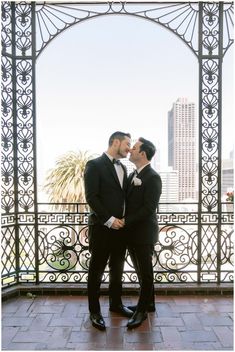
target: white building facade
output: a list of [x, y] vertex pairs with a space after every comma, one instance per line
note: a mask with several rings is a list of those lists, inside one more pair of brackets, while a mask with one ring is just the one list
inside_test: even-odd
[[172, 167], [173, 169], [178, 171], [179, 183], [179, 201], [183, 201], [187, 199], [196, 199], [196, 130], [195, 107], [195, 103], [189, 102], [187, 98], [179, 98], [175, 103], [174, 101], [172, 108], [168, 113], [168, 165]]
[[176, 205], [179, 201], [179, 182], [178, 171], [171, 168], [166, 169], [168, 170], [160, 171], [159, 174], [161, 176], [162, 184], [162, 193], [160, 199], [160, 211], [175, 211], [176, 209]]

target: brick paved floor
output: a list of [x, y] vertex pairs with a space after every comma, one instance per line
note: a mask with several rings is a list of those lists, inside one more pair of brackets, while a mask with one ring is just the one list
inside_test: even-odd
[[[101, 296], [102, 308], [102, 313], [105, 319], [107, 328], [105, 332], [99, 331], [92, 326], [89, 320], [86, 296], [38, 296], [31, 298], [24, 296], [8, 299], [2, 303], [2, 350], [96, 350], [164, 350], [168, 351], [177, 350], [233, 350], [233, 296], [189, 296], [156, 296], [156, 313], [148, 313], [148, 319], [138, 328], [128, 331], [126, 327], [127, 319], [109, 311], [107, 296]], [[137, 296], [123, 296], [124, 304], [135, 304]]]

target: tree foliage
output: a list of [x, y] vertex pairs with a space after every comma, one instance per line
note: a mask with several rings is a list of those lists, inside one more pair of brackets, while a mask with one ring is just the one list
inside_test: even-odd
[[[80, 151], [78, 152], [70, 151], [57, 159], [55, 168], [49, 170], [44, 187], [43, 187], [46, 192], [49, 196], [49, 203], [85, 203], [86, 201], [85, 197], [84, 180], [84, 174], [85, 166], [88, 160], [92, 159], [94, 156], [90, 155], [87, 151], [84, 152]], [[68, 205], [64, 204], [64, 205], [55, 204], [54, 208], [57, 209], [68, 209]]]

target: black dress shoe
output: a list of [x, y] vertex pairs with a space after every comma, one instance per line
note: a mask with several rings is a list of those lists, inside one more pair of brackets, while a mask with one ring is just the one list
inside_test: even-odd
[[[156, 311], [155, 304], [149, 304], [147, 308], [147, 312], [154, 312]], [[135, 312], [137, 308], [137, 305], [132, 305], [134, 306], [128, 306], [127, 308], [131, 310], [133, 311], [131, 312]]]
[[106, 329], [104, 320], [101, 314], [97, 313], [91, 313], [90, 315], [90, 319], [92, 323], [92, 325], [96, 328], [100, 330], [104, 330]]
[[120, 305], [116, 306], [111, 306], [109, 309], [110, 311], [118, 313], [124, 316], [129, 318], [133, 316], [133, 311], [127, 308], [127, 307], [123, 305]]
[[136, 311], [133, 315], [131, 319], [128, 321], [127, 325], [128, 329], [136, 328], [137, 327], [141, 325], [143, 321], [147, 318], [147, 313], [145, 312], [140, 312]]

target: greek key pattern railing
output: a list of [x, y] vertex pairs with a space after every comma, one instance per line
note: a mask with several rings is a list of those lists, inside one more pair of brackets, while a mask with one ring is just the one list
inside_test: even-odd
[[[17, 220], [20, 226], [20, 240], [19, 273], [16, 272], [15, 263], [15, 248], [14, 219], [9, 215], [3, 217], [3, 264], [2, 283], [3, 287], [14, 283], [18, 275], [20, 282], [35, 282], [37, 275], [40, 282], [49, 283], [86, 283], [90, 256], [88, 248], [88, 214], [75, 211], [71, 213], [66, 212], [56, 213], [49, 210], [38, 213], [38, 247], [35, 248], [34, 226], [35, 214], [19, 214]], [[217, 258], [214, 249], [217, 245], [218, 240], [216, 236], [218, 219], [216, 214], [203, 213], [204, 221], [207, 225], [207, 229], [202, 235], [203, 247], [198, 246], [198, 212], [180, 213], [159, 213], [158, 218], [160, 226], [159, 240], [156, 245], [153, 259], [154, 271], [154, 279], [156, 283], [189, 283], [198, 282], [199, 258], [203, 261], [204, 269], [200, 282], [216, 282], [220, 273], [220, 282], [231, 282], [233, 274], [233, 264], [232, 260], [233, 250], [232, 236], [233, 232], [233, 212], [227, 212], [224, 204], [224, 211], [221, 215], [222, 223], [222, 229], [219, 235], [221, 244], [219, 269], [217, 265]], [[139, 282], [127, 252], [123, 280], [127, 285]], [[36, 253], [32, 256], [31, 255], [36, 249], [38, 260], [37, 267], [39, 272], [35, 272], [34, 260]], [[108, 279], [108, 271], [106, 271], [104, 281]], [[52, 206], [44, 204], [44, 207], [50, 208]], [[200, 254], [199, 248], [203, 249]]]

